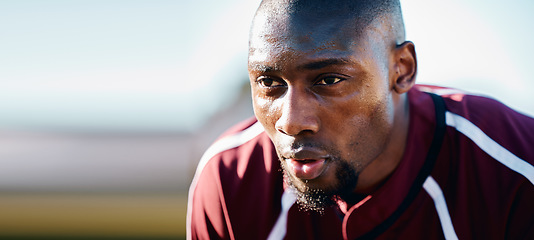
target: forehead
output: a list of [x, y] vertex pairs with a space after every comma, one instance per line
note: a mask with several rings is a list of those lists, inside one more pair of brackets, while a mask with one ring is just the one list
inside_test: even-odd
[[346, 28], [340, 26], [344, 25], [343, 19], [332, 17], [325, 17], [323, 21], [319, 21], [317, 18], [305, 17], [298, 18], [287, 16], [274, 16], [270, 14], [257, 15], [253, 24], [249, 45], [249, 64], [251, 67], [260, 64], [275, 65], [285, 63], [305, 62], [309, 59], [317, 60], [318, 59], [340, 59], [340, 62], [345, 62], [357, 55], [365, 54], [364, 50], [368, 43], [367, 38], [360, 33], [351, 32]]
[[345, 9], [339, 7], [311, 9], [298, 9], [284, 8], [283, 4], [260, 8], [254, 19], [249, 40], [249, 63], [260, 62], [282, 63], [293, 62], [297, 59], [301, 60], [306, 57], [317, 58], [346, 58], [350, 56], [359, 58], [371, 54], [369, 50], [377, 50], [380, 39], [371, 39], [384, 37], [373, 33], [380, 29], [382, 24], [375, 26], [366, 20], [361, 20]]

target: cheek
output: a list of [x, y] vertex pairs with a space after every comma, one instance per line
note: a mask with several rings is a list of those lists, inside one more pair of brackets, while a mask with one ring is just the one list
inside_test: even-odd
[[347, 102], [338, 108], [332, 110], [331, 115], [337, 115], [331, 126], [338, 130], [334, 135], [338, 136], [337, 140], [338, 142], [337, 146], [343, 146], [339, 149], [343, 154], [343, 158], [356, 160], [356, 162], [365, 165], [369, 160], [374, 158], [382, 151], [386, 144], [393, 122], [390, 105], [392, 104], [388, 95], [374, 94], [368, 97], [359, 97]]
[[274, 131], [276, 120], [278, 115], [279, 109], [276, 105], [276, 101], [266, 99], [259, 97], [253, 97], [253, 108], [255, 115], [258, 120], [263, 126], [266, 129], [267, 133], [271, 133]]
[[365, 99], [359, 94], [352, 94], [354, 95], [342, 98], [337, 98], [326, 102], [323, 107], [324, 112], [322, 121], [325, 129], [337, 129], [337, 134], [341, 136], [352, 133], [351, 129], [354, 130], [359, 130], [371, 113], [367, 107]]
[[384, 126], [391, 125], [393, 121], [393, 104], [390, 91], [384, 86], [380, 85], [380, 86], [367, 85], [361, 89], [357, 96], [353, 96], [350, 100], [346, 101], [343, 107], [339, 111], [343, 113], [343, 119], [353, 119], [355, 123], [353, 124], [363, 124], [368, 125], [372, 128], [380, 128], [380, 126]]

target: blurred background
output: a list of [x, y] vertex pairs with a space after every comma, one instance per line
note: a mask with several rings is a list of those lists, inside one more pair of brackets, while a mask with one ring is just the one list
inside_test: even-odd
[[[246, 63], [249, 25], [259, 0], [7, 0], [0, 0], [0, 239], [185, 239], [185, 221], [187, 190], [198, 161], [211, 142], [228, 127], [252, 115]], [[459, 88], [478, 94], [489, 95], [526, 114], [534, 115], [533, 79], [534, 33], [531, 26], [534, 22], [534, 2], [526, 0], [498, 1], [450, 1], [402, 0], [408, 39], [415, 43], [419, 61], [418, 82]]]

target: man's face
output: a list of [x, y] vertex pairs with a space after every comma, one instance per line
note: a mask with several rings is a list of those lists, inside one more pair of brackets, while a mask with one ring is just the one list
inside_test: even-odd
[[[318, 201], [327, 201], [333, 196], [341, 196], [349, 194], [354, 191], [359, 173], [371, 162], [381, 154], [386, 146], [393, 123], [393, 106], [389, 82], [388, 59], [387, 50], [378, 42], [374, 42], [372, 33], [364, 34], [356, 38], [337, 30], [337, 26], [330, 24], [298, 23], [275, 23], [256, 19], [251, 36], [248, 68], [250, 77], [255, 115], [265, 129], [275, 146], [288, 182], [292, 186], [306, 198], [310, 197]], [[304, 30], [303, 25], [313, 26], [311, 31], [290, 30], [292, 25]], [[301, 202], [314, 201], [313, 199], [302, 199]]]

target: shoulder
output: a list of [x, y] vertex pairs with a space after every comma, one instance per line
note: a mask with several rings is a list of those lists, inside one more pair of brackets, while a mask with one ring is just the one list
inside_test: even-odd
[[225, 132], [206, 150], [201, 159], [198, 166], [197, 171], [201, 169], [211, 159], [217, 155], [229, 150], [240, 148], [247, 147], [246, 143], [256, 140], [265, 134], [262, 126], [255, 118], [251, 118], [237, 124], [229, 129]]
[[[440, 156], [431, 175], [437, 182], [437, 188], [442, 188], [445, 200], [455, 203], [448, 206], [455, 229], [460, 237], [470, 235], [479, 238], [509, 234], [532, 234], [532, 211], [525, 206], [534, 200], [534, 149], [532, 145], [534, 138], [534, 119], [516, 111], [496, 100], [489, 97], [470, 94], [456, 89], [428, 86], [417, 86], [416, 91], [422, 91], [431, 92], [441, 96], [444, 100], [446, 105], [446, 117], [447, 133]], [[484, 201], [484, 208], [472, 207]], [[469, 222], [477, 222], [468, 229]], [[414, 93], [421, 99], [420, 93]]]
[[[280, 197], [282, 191], [281, 186], [282, 178], [279, 165], [273, 145], [260, 123], [255, 119], [249, 119], [231, 128], [223, 134], [208, 148], [198, 164], [197, 169], [189, 190], [188, 203], [188, 229], [193, 235], [198, 236], [209, 233], [208, 239], [214, 236], [241, 236], [245, 233], [251, 233], [264, 234], [265, 229], [255, 229], [258, 231], [249, 231], [243, 228], [249, 227], [251, 218], [261, 218], [270, 219], [272, 214], [278, 211], [271, 201]], [[257, 237], [245, 237], [253, 239]], [[262, 192], [257, 189], [264, 189]], [[257, 208], [262, 205], [262, 209]]]
[[498, 101], [489, 97], [474, 95], [458, 90], [449, 88], [426, 86], [418, 86], [418, 90], [432, 92], [441, 96], [445, 101], [447, 110], [446, 115], [446, 123], [457, 137], [454, 137], [457, 146], [465, 146], [458, 149], [464, 152], [474, 151], [475, 156], [489, 156], [502, 164], [497, 166], [504, 166], [519, 173], [534, 183], [534, 148], [531, 147], [534, 140], [534, 119], [528, 116], [522, 114], [512, 109]]
[[228, 200], [233, 203], [241, 201], [235, 201], [234, 197], [242, 193], [253, 192], [253, 187], [276, 185], [281, 175], [279, 163], [274, 146], [261, 125], [256, 119], [249, 119], [231, 128], [212, 144], [206, 151], [199, 162], [189, 190], [190, 202], [192, 197], [197, 198], [203, 198], [215, 194], [219, 194], [219, 198]]
[[447, 109], [447, 124], [468, 137], [480, 145], [494, 146], [498, 145], [522, 159], [534, 164], [534, 148], [531, 148], [531, 144], [534, 140], [534, 118], [520, 113], [496, 100], [488, 97], [475, 95], [449, 88], [437, 88], [434, 92], [443, 97], [446, 103]]
[[212, 169], [207, 171], [216, 171], [218, 176], [221, 171], [227, 170], [230, 171], [237, 171], [237, 165], [248, 164], [254, 154], [254, 150], [262, 147], [262, 145], [269, 145], [270, 142], [267, 137], [261, 124], [254, 118], [250, 118], [232, 127], [225, 132], [207, 149], [198, 163], [197, 168], [191, 187], [194, 188], [202, 174], [208, 168]]

